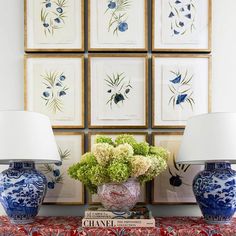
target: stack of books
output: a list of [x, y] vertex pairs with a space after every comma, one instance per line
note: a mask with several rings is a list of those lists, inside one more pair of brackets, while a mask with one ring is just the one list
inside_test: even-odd
[[145, 206], [136, 206], [131, 210], [127, 212], [121, 212], [109, 211], [104, 208], [101, 206], [90, 206], [85, 212], [85, 216], [82, 220], [82, 226], [85, 227], [155, 227], [155, 220], [152, 216], [151, 211]]

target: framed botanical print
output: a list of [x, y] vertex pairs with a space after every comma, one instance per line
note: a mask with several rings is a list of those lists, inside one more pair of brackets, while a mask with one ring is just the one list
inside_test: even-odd
[[84, 0], [39, 0], [35, 1], [29, 0], [25, 0], [25, 52], [38, 52], [42, 51], [47, 52], [70, 51], [74, 52], [77, 51], [84, 51]]
[[97, 0], [88, 0], [89, 16], [89, 20], [88, 24], [89, 30], [88, 35], [89, 33], [89, 51], [147, 51], [147, 29], [148, 31], [147, 22], [147, 0], [137, 0], [133, 1], [129, 0], [103, 0], [105, 1]]
[[38, 112], [46, 115], [50, 118], [53, 128], [84, 128], [84, 59], [82, 55], [51, 55], [41, 54], [39, 55], [29, 55], [25, 56], [25, 110]]
[[152, 100], [153, 104], [153, 109], [152, 122], [154, 128], [184, 128], [187, 120], [191, 116], [203, 113], [208, 113], [211, 109], [211, 97], [210, 93], [211, 87], [211, 58], [209, 55], [193, 54], [158, 54], [153, 56], [153, 76], [152, 80], [153, 98]]
[[147, 127], [147, 88], [148, 75], [147, 68], [147, 55], [131, 54], [94, 54], [89, 57], [89, 128], [143, 128]]
[[153, 38], [152, 39], [152, 47], [153, 51], [175, 51], [210, 52], [211, 50], [211, 35], [212, 15], [211, 17], [212, 5], [211, 0], [153, 0], [152, 25]]
[[[89, 132], [88, 137], [88, 149], [91, 150], [93, 145], [95, 142], [96, 135], [106, 135], [110, 137], [114, 140], [118, 134], [129, 134], [133, 135], [138, 142], [142, 142], [147, 141], [148, 137], [148, 133], [144, 132]], [[146, 188], [146, 184], [142, 185], [141, 186], [141, 193], [140, 198], [138, 203], [142, 204], [146, 204], [147, 203]], [[89, 192], [88, 199], [89, 204], [93, 205], [94, 204], [99, 204], [100, 202], [97, 194], [90, 194]]]
[[158, 132], [153, 134], [153, 144], [157, 146], [161, 146], [167, 149], [170, 153], [168, 161], [168, 165], [167, 169], [154, 179], [153, 183], [152, 194], [152, 204], [191, 204], [196, 202], [194, 195], [192, 191], [192, 182], [195, 175], [202, 169], [202, 165], [177, 164], [176, 161], [176, 157], [178, 153], [179, 148], [183, 133], [181, 132], [172, 132], [166, 133]]
[[55, 132], [55, 136], [58, 147], [59, 153], [61, 157], [61, 164], [41, 164], [36, 166], [41, 172], [45, 174], [48, 182], [48, 187], [46, 196], [44, 200], [44, 204], [62, 204], [75, 205], [84, 204], [84, 187], [82, 183], [75, 180], [70, 177], [67, 173], [68, 168], [73, 164], [79, 162], [81, 156], [84, 152], [84, 134], [77, 132]]

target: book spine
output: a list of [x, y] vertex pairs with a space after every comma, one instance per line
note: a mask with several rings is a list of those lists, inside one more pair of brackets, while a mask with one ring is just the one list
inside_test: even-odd
[[112, 212], [106, 211], [108, 212], [102, 211], [85, 211], [85, 218], [94, 219], [105, 219], [122, 218], [128, 218], [129, 216], [130, 215], [126, 213], [122, 214], [116, 214]]
[[155, 219], [89, 219], [83, 218], [82, 221], [82, 227], [155, 227]]

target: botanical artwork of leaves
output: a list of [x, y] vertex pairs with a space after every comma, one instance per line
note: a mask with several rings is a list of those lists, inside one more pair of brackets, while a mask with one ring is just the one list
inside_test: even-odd
[[168, 2], [169, 6], [168, 19], [169, 17], [171, 32], [172, 36], [177, 36], [184, 35], [188, 33], [192, 33], [196, 28], [195, 24], [196, 12], [195, 0], [169, 0]]
[[111, 110], [113, 105], [117, 105], [117, 106], [121, 103], [125, 102], [129, 97], [130, 93], [133, 88], [131, 85], [130, 79], [128, 82], [127, 80], [124, 72], [121, 73], [114, 73], [111, 75], [107, 75], [107, 77], [105, 80], [107, 88], [107, 92], [109, 95], [109, 100], [105, 103], [110, 105]]
[[63, 177], [64, 173], [62, 172], [60, 167], [62, 166], [64, 160], [68, 159], [71, 154], [71, 151], [68, 149], [62, 150], [59, 146], [58, 149], [60, 155], [61, 161], [60, 163], [52, 164], [45, 164], [40, 167], [40, 170], [47, 176], [48, 184], [48, 188], [49, 190], [53, 190], [55, 188], [56, 184], [63, 184], [64, 177], [63, 179]]
[[59, 30], [59, 29], [63, 28], [63, 24], [65, 24], [65, 18], [67, 17], [66, 14], [67, 0], [53, 0], [55, 1], [49, 0], [43, 0], [41, 6], [42, 4], [41, 11], [41, 21], [45, 36], [50, 35], [54, 35], [55, 30]]
[[127, 0], [109, 0], [107, 4], [107, 10], [106, 8], [105, 14], [109, 14], [110, 15], [110, 19], [108, 25], [108, 32], [112, 31], [114, 36], [115, 33], [118, 36], [119, 31], [120, 32], [124, 32], [128, 30], [128, 24], [127, 20], [128, 20], [127, 10], [131, 5], [131, 1]]
[[48, 109], [48, 110], [54, 114], [56, 114], [59, 112], [63, 112], [63, 99], [67, 94], [68, 89], [69, 91], [69, 87], [65, 85], [67, 78], [65, 74], [63, 72], [61, 73], [55, 71], [51, 71], [49, 72], [45, 72], [45, 74], [41, 76], [43, 80], [42, 82], [45, 88], [43, 92], [42, 93], [41, 98], [45, 101], [45, 105]]
[[169, 81], [169, 83], [168, 88], [172, 95], [169, 100], [169, 105], [170, 105], [175, 109], [176, 107], [180, 107], [184, 110], [184, 104], [189, 104], [192, 110], [194, 110], [195, 101], [193, 96], [192, 83], [191, 84], [193, 77], [194, 79], [194, 75], [189, 73], [187, 69], [186, 70], [183, 74], [179, 70], [177, 71], [170, 71], [170, 73], [174, 75], [173, 76]]

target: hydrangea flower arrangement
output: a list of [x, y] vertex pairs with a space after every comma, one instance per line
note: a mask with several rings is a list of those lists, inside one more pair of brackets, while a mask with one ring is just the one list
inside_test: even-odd
[[82, 182], [87, 186], [91, 193], [97, 193], [97, 186], [111, 182], [121, 183], [126, 181], [130, 178], [137, 178], [141, 184], [151, 180], [167, 168], [167, 160], [169, 155], [168, 151], [161, 147], [150, 146], [147, 142], [137, 142], [133, 135], [123, 134], [122, 135], [118, 135], [114, 141], [110, 137], [102, 135], [97, 135], [91, 152], [88, 152], [83, 155], [80, 162], [71, 166], [68, 170], [70, 177]]

